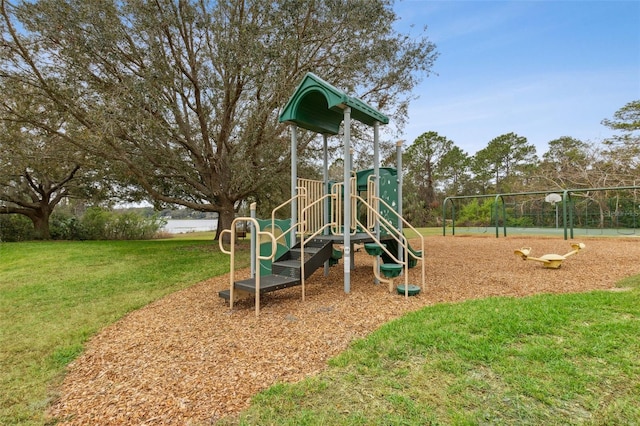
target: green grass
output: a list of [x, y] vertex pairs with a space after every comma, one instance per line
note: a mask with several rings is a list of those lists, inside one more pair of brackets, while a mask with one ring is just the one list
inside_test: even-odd
[[[431, 227], [427, 228], [416, 228], [420, 235], [427, 237], [427, 236], [442, 235], [442, 229], [435, 227]], [[403, 232], [404, 232], [405, 236], [410, 239], [419, 237], [411, 228], [404, 228]]]
[[[553, 424], [640, 424], [640, 276], [624, 279], [619, 285], [633, 290], [566, 295], [543, 295], [521, 299], [495, 298], [429, 307], [387, 324], [334, 359], [325, 373], [293, 385], [279, 384], [256, 396], [251, 407], [237, 418], [223, 420], [222, 424], [296, 425]], [[0, 424], [44, 424], [46, 410], [63, 375], [65, 366], [83, 350], [84, 343], [101, 328], [154, 300], [202, 280], [228, 271], [228, 256], [220, 253], [211, 235], [187, 234], [169, 240], [124, 242], [62, 242], [0, 243]], [[240, 266], [249, 265], [245, 250]]]
[[[228, 272], [229, 257], [219, 252], [217, 242], [212, 242], [212, 237], [190, 234], [166, 240], [109, 242], [100, 241], [0, 243], [0, 386], [0, 424], [43, 424], [45, 408], [55, 396], [54, 391], [63, 375], [65, 366], [81, 352], [86, 341], [100, 329], [114, 322], [126, 314], [168, 294], [210, 277]], [[244, 254], [239, 266], [248, 266], [248, 256]]]
[[331, 360], [328, 370], [316, 377], [291, 385], [279, 384], [256, 396], [251, 407], [237, 418], [227, 419], [221, 424], [264, 425], [416, 425], [437, 424], [456, 425], [501, 424], [509, 425], [570, 424], [606, 425], [613, 424], [640, 424], [640, 277], [634, 277], [625, 283], [637, 286], [630, 291], [561, 295], [543, 295], [521, 299], [495, 298], [429, 307], [387, 324], [365, 339], [355, 342], [348, 350]]

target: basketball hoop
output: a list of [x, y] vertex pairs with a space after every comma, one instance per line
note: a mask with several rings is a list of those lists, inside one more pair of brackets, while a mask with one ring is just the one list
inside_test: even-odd
[[557, 229], [559, 224], [558, 215], [558, 208], [557, 203], [561, 201], [562, 201], [563, 197], [559, 194], [555, 193], [550, 193], [545, 197], [545, 201], [549, 203], [553, 206], [555, 206], [555, 221], [556, 229]]
[[545, 201], [554, 205], [558, 202], [562, 201], [562, 197], [560, 194], [554, 193], [550, 193], [545, 197]]

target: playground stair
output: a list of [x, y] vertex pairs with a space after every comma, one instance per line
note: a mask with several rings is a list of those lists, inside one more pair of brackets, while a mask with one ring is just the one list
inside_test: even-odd
[[[417, 259], [422, 257], [422, 250], [415, 250], [409, 245], [408, 247], [413, 256], [409, 256], [409, 268], [414, 268], [417, 264]], [[393, 253], [398, 253], [398, 242], [394, 240], [390, 240], [385, 242], [389, 250]], [[381, 255], [384, 264], [394, 264], [395, 262], [386, 252], [382, 252]]]
[[[304, 275], [306, 280], [309, 277], [328, 260], [332, 257], [333, 250], [331, 241], [322, 239], [313, 239], [305, 245], [303, 250], [299, 243], [286, 252], [272, 263], [271, 268], [272, 275], [260, 276], [260, 294], [271, 292], [301, 284], [301, 257], [303, 252], [305, 257], [304, 268]], [[255, 277], [234, 282], [234, 289], [255, 295], [256, 291], [256, 286]], [[218, 296], [229, 301], [230, 298], [230, 289], [219, 291]]]

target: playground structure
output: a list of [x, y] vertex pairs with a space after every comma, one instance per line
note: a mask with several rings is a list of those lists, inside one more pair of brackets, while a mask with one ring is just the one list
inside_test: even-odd
[[530, 247], [524, 247], [520, 249], [515, 250], [513, 254], [520, 256], [524, 260], [531, 260], [535, 261], [542, 262], [545, 268], [556, 269], [560, 268], [562, 261], [566, 259], [566, 258], [575, 254], [586, 247], [584, 243], [572, 243], [571, 246], [573, 250], [564, 255], [552, 254], [548, 254], [544, 255], [539, 258], [529, 256], [532, 250]]
[[[397, 143], [398, 169], [379, 167], [379, 125], [388, 123], [388, 118], [359, 99], [351, 97], [313, 74], [307, 73], [280, 115], [280, 121], [291, 124], [291, 198], [273, 209], [270, 221], [261, 221], [255, 217], [255, 203], [251, 207], [251, 217], [236, 218], [230, 229], [221, 231], [220, 249], [231, 256], [229, 290], [219, 291], [219, 296], [229, 301], [231, 309], [236, 300], [254, 296], [256, 316], [260, 309], [260, 294], [300, 285], [302, 300], [305, 300], [305, 280], [319, 268], [324, 266], [324, 273], [328, 276], [329, 266], [343, 260], [344, 292], [349, 294], [353, 262], [354, 244], [365, 244], [368, 253], [376, 258], [372, 277], [375, 283], [383, 282], [389, 284], [389, 291], [393, 292], [394, 279], [402, 275], [404, 279], [404, 295], [416, 294], [415, 287], [408, 284], [409, 268], [421, 265], [422, 286], [425, 282], [424, 239], [402, 216], [402, 179], [396, 172], [401, 169], [401, 143]], [[297, 131], [298, 127], [322, 134], [324, 145], [323, 180], [317, 181], [299, 178], [297, 174]], [[373, 128], [373, 169], [351, 171], [351, 118]], [[251, 233], [251, 278], [235, 281], [235, 258], [236, 224], [240, 221], [249, 221], [255, 231]], [[345, 166], [342, 182], [330, 182], [328, 178], [328, 137], [340, 133], [341, 125], [343, 133], [343, 158]], [[414, 250], [402, 230], [406, 228], [412, 229], [420, 239], [420, 249]], [[276, 220], [277, 213], [288, 206], [290, 210], [290, 220]], [[228, 251], [222, 244], [225, 239], [229, 239], [231, 247]]]

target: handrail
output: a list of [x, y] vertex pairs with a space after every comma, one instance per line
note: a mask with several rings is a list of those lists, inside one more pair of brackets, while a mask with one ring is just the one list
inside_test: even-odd
[[[403, 225], [407, 226], [420, 237], [421, 245], [420, 251], [421, 255], [419, 258], [412, 253], [409, 249], [409, 244], [407, 239], [406, 247], [402, 246], [405, 251], [410, 251], [410, 255], [417, 261], [419, 260], [421, 263], [422, 285], [424, 286], [425, 278], [426, 274], [425, 269], [425, 257], [424, 238], [421, 233], [400, 215], [397, 211], [378, 195], [375, 186], [374, 175], [368, 177], [367, 194], [368, 199], [366, 203], [364, 203], [369, 210], [374, 212], [382, 218], [386, 223], [385, 227], [388, 233], [390, 231], [401, 233], [396, 228], [396, 227], [388, 223], [384, 217], [380, 216], [380, 201], [389, 212], [393, 214], [402, 221]], [[368, 213], [367, 218], [367, 226], [375, 225], [375, 221], [372, 222]], [[405, 293], [408, 294], [408, 285], [405, 288]], [[373, 201], [372, 204], [368, 201]], [[406, 239], [403, 234], [401, 235]]]
[[326, 195], [327, 195], [324, 181], [308, 179], [297, 178], [298, 187], [304, 187], [306, 190], [306, 199], [299, 204], [298, 212], [301, 216], [303, 209], [307, 211], [306, 215], [307, 228], [305, 232], [312, 231], [322, 226], [328, 219], [328, 213], [326, 216], [322, 205], [314, 204], [314, 209], [307, 209], [305, 204], [312, 203]]
[[[374, 242], [398, 264], [403, 266], [405, 282], [405, 288], [408, 288], [408, 261], [409, 251], [406, 245], [406, 237], [401, 234], [397, 235], [402, 238], [399, 238], [391, 232], [390, 235], [404, 248], [403, 253], [404, 260], [402, 261], [397, 258], [397, 254], [392, 254], [380, 240], [367, 229], [363, 227], [363, 229], [368, 236], [372, 238]], [[386, 222], [385, 227], [387, 226], [388, 222], [379, 213], [374, 210], [360, 197], [356, 196], [358, 199], [366, 205], [368, 212], [370, 211], [379, 216], [379, 218]], [[374, 271], [375, 279], [391, 283], [392, 281], [385, 279], [381, 279], [378, 271]], [[408, 297], [408, 292], [405, 290], [405, 296]], [[358, 220], [357, 222], [362, 226], [362, 225]], [[388, 291], [392, 291], [391, 287]]]
[[[382, 204], [392, 213], [398, 217], [402, 222], [402, 223], [408, 227], [420, 237], [421, 241], [421, 250], [424, 258], [424, 237], [422, 234], [397, 212], [387, 203], [381, 198], [377, 197]], [[418, 260], [422, 258], [419, 258], [414, 255], [414, 258]], [[394, 230], [396, 229], [391, 225]]]
[[[334, 235], [344, 235], [344, 231], [345, 225], [342, 220], [343, 216], [344, 192], [344, 183], [338, 182], [332, 186], [332, 193], [336, 198], [336, 202], [334, 203], [335, 215], [338, 219], [336, 222], [336, 226], [331, 230]], [[351, 204], [352, 202], [351, 215], [351, 221], [349, 225], [349, 235], [356, 235], [357, 231], [356, 223], [357, 209], [355, 204], [356, 202], [352, 195]], [[357, 189], [357, 179], [356, 177], [350, 177], [350, 183], [351, 187]], [[340, 196], [339, 189], [342, 188], [342, 198], [343, 202], [339, 202]], [[351, 194], [357, 193], [357, 190], [353, 190]], [[343, 229], [340, 229], [341, 225]], [[350, 230], [353, 229], [353, 232]]]
[[304, 263], [305, 265], [304, 253], [304, 248], [305, 244], [325, 230], [325, 229], [333, 224], [327, 223], [317, 230], [312, 234], [305, 240], [304, 234], [301, 239], [300, 250], [300, 256], [301, 266], [300, 271], [301, 277], [302, 297], [302, 301], [305, 302], [305, 270]]
[[[339, 189], [344, 185], [340, 183], [337, 183], [332, 186], [331, 191], [332, 196], [335, 201], [332, 205], [330, 211], [331, 222], [335, 224], [331, 229], [331, 233], [334, 235], [344, 235], [340, 228], [342, 221], [343, 216], [342, 211], [342, 202], [340, 202], [340, 198]], [[337, 221], [332, 219], [337, 218]]]
[[[404, 248], [406, 248], [406, 237], [400, 234], [389, 233], [390, 236]], [[380, 248], [382, 248], [395, 262], [400, 264], [405, 265], [405, 262], [397, 258], [397, 253], [393, 254], [384, 246]], [[371, 238], [373, 239], [375, 243], [382, 245], [383, 244], [372, 232], [365, 228], [363, 228], [364, 232]], [[385, 220], [381, 215], [379, 219]], [[386, 225], [384, 229], [390, 230]], [[360, 221], [357, 222], [361, 225], [363, 224]], [[374, 211], [375, 214], [379, 214], [378, 213]]]
[[[412, 230], [415, 234], [419, 236], [421, 245], [420, 250], [421, 256], [419, 257], [415, 256], [411, 250], [408, 250], [413, 258], [421, 262], [421, 280], [423, 287], [425, 282], [426, 277], [425, 264], [425, 249], [424, 236], [412, 225], [397, 212], [387, 203], [382, 199], [376, 196], [383, 205], [399, 219], [402, 221], [403, 225], [405, 225]], [[405, 293], [409, 294], [407, 287], [405, 287]], [[408, 239], [407, 242], [407, 250], [408, 248]], [[391, 229], [395, 229], [392, 225]]]
[[[349, 233], [354, 236], [357, 232], [357, 217], [358, 213], [357, 208], [357, 200], [352, 195], [351, 200], [351, 221], [350, 226], [354, 231]], [[352, 170], [350, 181], [350, 194], [355, 195], [358, 193], [357, 188], [357, 174]]]
[[[296, 196], [292, 197], [288, 200], [279, 205], [272, 210], [271, 221], [272, 222], [271, 229], [274, 230], [275, 228], [275, 215], [276, 211], [285, 206], [293, 202], [293, 200], [300, 198], [306, 199], [306, 188], [302, 187], [296, 187], [297, 192]], [[299, 226], [299, 222], [294, 224], [293, 224], [285, 231], [283, 231], [281, 235], [276, 238], [276, 241], [286, 237], [290, 231]], [[297, 232], [299, 234], [299, 228]]]
[[[232, 223], [230, 229], [222, 230], [219, 237], [219, 245], [221, 252], [230, 255], [230, 309], [233, 309], [235, 280], [235, 252], [236, 230], [236, 222], [241, 221], [251, 221], [254, 230], [256, 230], [255, 247], [255, 252], [256, 264], [260, 264], [256, 260], [272, 260], [277, 251], [277, 241], [273, 233], [266, 231], [259, 231], [260, 227], [258, 222], [255, 218], [249, 217], [237, 217]], [[258, 266], [255, 273], [255, 313], [258, 317], [260, 308], [260, 272], [261, 268]], [[264, 256], [260, 255], [260, 236], [262, 235], [270, 237], [272, 245], [272, 253], [268, 256]], [[223, 243], [223, 236], [230, 233], [230, 251], [225, 250]]]
[[408, 297], [408, 264], [409, 256], [417, 260], [421, 261], [422, 284], [424, 287], [425, 279], [425, 262], [424, 237], [409, 223], [397, 212], [382, 199], [379, 197], [374, 196], [373, 199], [377, 199], [377, 204], [381, 203], [399, 219], [420, 237], [421, 243], [420, 257], [416, 256], [409, 248], [408, 240], [405, 235], [399, 232], [394, 226], [366, 201], [361, 197], [357, 195], [353, 198], [357, 198], [367, 209], [368, 214], [373, 213], [384, 226], [387, 231], [403, 248], [404, 261], [400, 261], [395, 254], [391, 254], [379, 240], [377, 236], [375, 236], [365, 227], [358, 220], [358, 222], [365, 232], [370, 237], [396, 262], [403, 265], [405, 270], [405, 296]]
[[[303, 235], [307, 232], [307, 212], [313, 208], [317, 204], [324, 201], [327, 198], [334, 198], [334, 194], [325, 194], [325, 195], [317, 199], [303, 208], [301, 211], [300, 217], [301, 219], [299, 225], [300, 225], [299, 229], [299, 233]], [[322, 228], [327, 227], [325, 223]]]
[[[379, 212], [379, 202], [377, 202], [376, 185], [375, 179], [378, 177], [374, 175], [370, 175], [367, 179], [367, 203], [372, 206], [374, 210]], [[367, 227], [370, 229], [375, 227], [375, 221], [373, 217], [367, 215]]]
[[305, 279], [304, 262], [305, 264], [304, 255], [304, 247], [306, 243], [316, 236], [323, 232], [326, 228], [334, 225], [334, 223], [332, 222], [325, 224], [314, 232], [307, 238], [305, 240], [306, 224], [306, 212], [312, 208], [316, 204], [324, 201], [325, 198], [329, 197], [333, 197], [333, 194], [327, 194], [322, 197], [316, 200], [308, 205], [302, 210], [301, 215], [302, 220], [301, 222], [302, 228], [300, 233], [301, 237], [300, 246], [301, 255], [300, 253], [301, 269], [300, 267], [302, 294], [302, 301], [305, 302]]

